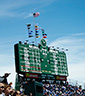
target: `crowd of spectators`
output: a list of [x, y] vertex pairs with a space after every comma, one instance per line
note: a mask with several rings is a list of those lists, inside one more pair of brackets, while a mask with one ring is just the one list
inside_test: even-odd
[[[57, 82], [56, 84], [44, 83], [43, 86], [43, 96], [85, 96], [85, 89], [81, 89], [83, 88], [80, 86], [76, 86], [78, 85], [74, 86], [73, 86], [66, 82], [64, 84], [63, 82], [61, 83]], [[0, 83], [0, 96], [27, 96], [29, 95], [24, 95], [23, 92], [22, 88], [23, 90], [23, 86], [21, 86], [20, 90], [17, 90], [13, 89], [11, 85], [12, 85], [12, 83], [11, 81], [8, 85], [7, 78], [10, 74], [11, 73], [5, 73], [3, 77], [1, 77], [2, 82], [1, 80]], [[29, 96], [33, 96], [31, 92]]]
[[5, 73], [4, 76], [1, 77], [0, 75], [0, 96], [26, 96], [28, 95], [24, 95], [18, 90], [16, 90], [12, 88], [12, 83], [11, 81], [8, 85], [7, 77], [11, 74], [9, 73]]
[[14, 88], [13, 90], [10, 84], [8, 84], [0, 83], [0, 96], [21, 96], [20, 93], [21, 92], [17, 90], [16, 92]]
[[43, 84], [43, 95], [46, 96], [85, 96], [85, 89], [81, 89], [83, 88], [80, 86], [73, 86], [68, 84], [70, 83], [65, 84], [67, 83], [64, 84], [63, 82], [62, 84], [58, 83], [56, 84]]

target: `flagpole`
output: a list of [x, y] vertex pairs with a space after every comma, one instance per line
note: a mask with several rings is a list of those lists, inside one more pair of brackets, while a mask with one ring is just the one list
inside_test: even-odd
[[29, 32], [31, 31], [29, 31], [31, 24], [27, 24], [28, 32], [28, 42], [29, 40], [29, 36], [30, 38]]
[[[34, 29], [35, 31], [35, 23], [34, 18], [33, 16], [33, 21]], [[35, 35], [35, 46], [37, 44], [36, 37], [36, 32]]]
[[[35, 24], [34, 17], [33, 15], [33, 19], [34, 31], [35, 29]], [[33, 34], [35, 34], [34, 38], [35, 40], [35, 44], [36, 46], [36, 33]], [[36, 65], [37, 64], [32, 65], [35, 66], [35, 69], [34, 69], [36, 72]], [[34, 14], [34, 13], [33, 12], [33, 14]]]
[[[29, 41], [29, 30], [27, 26], [27, 28], [28, 32], [27, 30], [28, 41]], [[26, 25], [28, 25], [27, 23]]]
[[29, 29], [28, 32], [28, 41], [30, 41], [29, 38]]

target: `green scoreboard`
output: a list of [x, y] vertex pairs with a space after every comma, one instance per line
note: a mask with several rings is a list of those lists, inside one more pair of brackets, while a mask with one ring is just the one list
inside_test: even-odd
[[33, 44], [29, 44], [25, 43], [26, 44], [19, 43], [14, 45], [15, 52], [15, 56], [16, 72], [19, 73], [35, 73], [46, 74], [55, 75], [68, 76], [68, 72], [67, 61], [65, 52], [61, 52], [58, 50], [49, 48], [46, 43], [45, 39], [41, 39], [40, 44], [37, 46]]

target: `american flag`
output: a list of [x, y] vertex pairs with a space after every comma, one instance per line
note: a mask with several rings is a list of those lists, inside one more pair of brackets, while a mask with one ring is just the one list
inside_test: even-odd
[[38, 12], [34, 13], [33, 12], [33, 16], [34, 18], [40, 15], [40, 13]]

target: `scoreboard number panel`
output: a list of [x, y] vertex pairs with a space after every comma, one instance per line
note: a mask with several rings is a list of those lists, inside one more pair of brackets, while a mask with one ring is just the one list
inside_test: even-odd
[[40, 44], [41, 42], [40, 47], [34, 45], [33, 47], [32, 44], [23, 44], [19, 43], [14, 45], [15, 52], [15, 56], [16, 72], [19, 73], [28, 72], [35, 73], [39, 73], [50, 74], [57, 75], [68, 76], [68, 69], [67, 65], [66, 54], [64, 52], [60, 52], [57, 50], [49, 49], [49, 48], [46, 44], [46, 43], [45, 39], [41, 39]]

